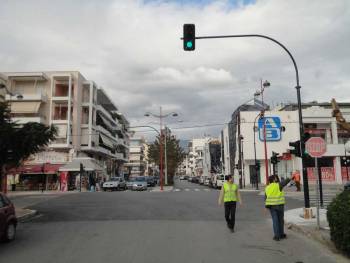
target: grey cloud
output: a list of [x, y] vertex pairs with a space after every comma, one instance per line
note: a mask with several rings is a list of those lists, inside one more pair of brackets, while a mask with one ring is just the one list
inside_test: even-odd
[[[228, 121], [233, 110], [240, 104], [251, 97], [260, 84], [260, 78], [270, 80], [271, 86], [266, 92], [265, 101], [272, 103], [296, 101], [294, 68], [286, 53], [278, 46], [263, 39], [197, 40], [196, 52], [183, 52], [181, 39], [182, 23], [194, 22], [199, 35], [260, 33], [276, 38], [288, 47], [294, 55], [299, 67], [303, 101], [313, 100], [328, 101], [334, 96], [348, 101], [350, 59], [348, 45], [350, 38], [350, 4], [348, 0], [328, 1], [316, 1], [298, 0], [294, 1], [262, 0], [248, 6], [231, 6], [225, 1], [218, 1], [203, 7], [158, 1], [147, 3], [142, 1], [8, 1], [2, 3], [0, 11], [0, 33], [2, 37], [0, 52], [0, 71], [63, 70], [80, 70], [82, 74], [105, 88], [121, 110], [133, 121], [140, 123], [150, 121], [142, 117], [146, 110], [157, 111], [162, 104], [165, 111], [179, 111], [186, 122], [177, 125], [224, 122]], [[217, 135], [221, 127], [174, 130], [180, 136], [189, 137], [206, 133]]]

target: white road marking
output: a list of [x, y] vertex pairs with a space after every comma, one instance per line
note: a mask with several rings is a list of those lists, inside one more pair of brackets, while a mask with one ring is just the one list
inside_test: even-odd
[[193, 190], [195, 191], [199, 191], [201, 190], [197, 188], [195, 189]]
[[185, 191], [190, 191], [190, 189], [186, 188]]

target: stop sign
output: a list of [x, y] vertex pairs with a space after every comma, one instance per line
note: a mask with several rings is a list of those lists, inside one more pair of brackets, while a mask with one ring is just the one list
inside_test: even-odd
[[326, 143], [323, 138], [319, 137], [311, 137], [311, 138], [307, 140], [305, 148], [306, 147], [307, 152], [310, 156], [315, 158], [323, 156], [326, 151]]

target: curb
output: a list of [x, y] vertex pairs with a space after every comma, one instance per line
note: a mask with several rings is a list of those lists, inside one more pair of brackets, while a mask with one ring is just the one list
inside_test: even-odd
[[22, 222], [21, 223], [29, 220], [37, 215], [39, 213], [35, 210], [25, 209], [22, 209], [26, 211], [27, 212], [20, 216], [17, 216], [18, 222]]
[[327, 247], [333, 252], [339, 254], [341, 254], [336, 248], [334, 244], [333, 244], [331, 240], [324, 237], [318, 232], [321, 231], [322, 231], [322, 229], [317, 231], [310, 231], [298, 225], [292, 223], [288, 223], [288, 222], [284, 225], [286, 225], [288, 229], [301, 234], [305, 235], [305, 236], [314, 240]]

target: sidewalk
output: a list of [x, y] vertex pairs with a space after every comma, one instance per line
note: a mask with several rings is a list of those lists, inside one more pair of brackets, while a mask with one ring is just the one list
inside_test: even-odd
[[[306, 235], [306, 236], [315, 240], [326, 246], [334, 252], [341, 254], [336, 249], [330, 237], [330, 231], [326, 215], [327, 211], [326, 209], [320, 209], [320, 229], [317, 228], [317, 221], [316, 217], [307, 220], [303, 218], [303, 208], [299, 208], [286, 211], [284, 217], [285, 224], [289, 229], [302, 234]], [[313, 215], [316, 216], [316, 208], [312, 206]]]
[[80, 192], [78, 191], [64, 191], [66, 192], [53, 190], [51, 191], [43, 191], [45, 192], [37, 191], [8, 191], [5, 195], [11, 198], [12, 197], [22, 196], [31, 195], [52, 195], [67, 194], [71, 194]]

